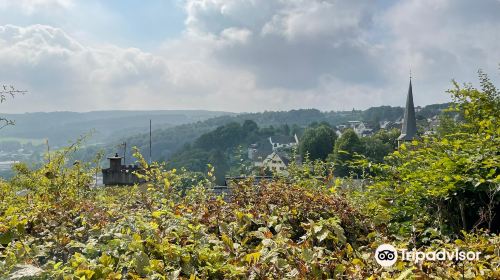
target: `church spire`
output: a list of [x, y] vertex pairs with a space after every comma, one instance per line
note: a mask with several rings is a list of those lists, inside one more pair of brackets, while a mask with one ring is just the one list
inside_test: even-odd
[[413, 99], [412, 87], [411, 74], [410, 75], [410, 80], [407, 98], [406, 103], [406, 107], [404, 113], [404, 118], [402, 127], [401, 134], [398, 138], [398, 141], [410, 141], [416, 138], [417, 134], [416, 120], [414, 104]]

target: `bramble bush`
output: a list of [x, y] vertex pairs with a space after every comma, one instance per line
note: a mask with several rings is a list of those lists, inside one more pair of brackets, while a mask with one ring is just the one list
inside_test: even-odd
[[[2, 277], [6, 277], [19, 264], [29, 264], [44, 269], [37, 279], [223, 279], [302, 279], [306, 278], [385, 279], [429, 275], [443, 278], [492, 279], [499, 276], [498, 236], [481, 231], [470, 233], [463, 232], [460, 237], [453, 238], [434, 231], [425, 232], [425, 240], [419, 248], [424, 251], [440, 247], [470, 249], [482, 252], [482, 262], [464, 262], [463, 266], [450, 261], [415, 264], [400, 261], [390, 269], [381, 268], [373, 259], [373, 252], [379, 244], [390, 242], [396, 246], [412, 248], [411, 238], [393, 234], [373, 221], [372, 217], [351, 203], [339, 180], [320, 179], [305, 172], [295, 172], [297, 184], [285, 181], [265, 182], [256, 187], [249, 181], [232, 185], [233, 194], [230, 200], [215, 196], [210, 190], [214, 180], [209, 174], [181, 195], [183, 173], [174, 170], [164, 171], [161, 165], [154, 163], [148, 167], [139, 155], [139, 161], [145, 165], [147, 184], [131, 187], [85, 188], [92, 169], [74, 166], [60, 169], [47, 179], [48, 170], [56, 171], [52, 165], [31, 172], [24, 167], [12, 182], [2, 182], [0, 232], [2, 245], [0, 267]], [[58, 196], [48, 192], [55, 182], [60, 185]], [[15, 193], [31, 185], [28, 194], [21, 196]]]

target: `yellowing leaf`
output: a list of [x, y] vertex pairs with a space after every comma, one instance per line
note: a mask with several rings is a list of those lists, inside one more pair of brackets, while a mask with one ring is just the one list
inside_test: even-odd
[[348, 255], [352, 254], [353, 250], [352, 246], [348, 243], [347, 242], [346, 248]]
[[141, 235], [137, 234], [139, 233], [134, 233], [133, 236], [133, 240], [136, 241], [141, 241], [142, 239]]
[[261, 254], [260, 252], [256, 252], [248, 254], [245, 257], [245, 261], [250, 264], [254, 264], [258, 262], [260, 258]]
[[114, 264], [114, 259], [105, 253], [100, 257], [99, 258], [99, 263], [100, 263], [105, 266], [108, 267]]
[[162, 211], [155, 211], [153, 212], [152, 213], [152, 217], [155, 218], [160, 218], [163, 213]]
[[232, 251], [234, 244], [233, 246], [233, 242], [232, 239], [225, 234], [224, 235], [223, 233], [221, 238], [225, 245], [229, 247]]
[[401, 273], [397, 279], [398, 280], [408, 279], [408, 278], [412, 273], [412, 268], [410, 268]]
[[159, 228], [159, 225], [155, 222], [151, 222], [148, 224], [152, 227], [150, 228], [157, 229]]
[[354, 258], [356, 259], [353, 259], [351, 263], [358, 266], [363, 267], [364, 265], [363, 261], [358, 258]]

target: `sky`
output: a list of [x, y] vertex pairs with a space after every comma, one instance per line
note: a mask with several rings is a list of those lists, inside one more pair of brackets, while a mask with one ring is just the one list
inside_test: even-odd
[[205, 109], [238, 112], [316, 108], [324, 111], [362, 109], [380, 105], [403, 106], [407, 94], [410, 68], [413, 76], [413, 91], [416, 106], [450, 101], [447, 89], [452, 88], [452, 82], [477, 84], [477, 71], [482, 68], [500, 87], [500, 0], [408, 0], [402, 1], [380, 0], [115, 0], [0, 0], [0, 84], [12, 85], [29, 92], [0, 104], [0, 113], [54, 111]]

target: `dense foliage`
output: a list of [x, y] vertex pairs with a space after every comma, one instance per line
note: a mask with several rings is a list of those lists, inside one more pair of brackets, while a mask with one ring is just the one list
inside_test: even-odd
[[308, 154], [309, 158], [313, 160], [319, 159], [324, 161], [327, 157], [333, 150], [337, 136], [334, 130], [327, 124], [321, 124], [314, 126], [310, 126], [304, 133], [300, 140], [300, 151], [303, 158]]
[[[389, 215], [388, 224], [406, 232], [431, 227], [439, 228], [445, 232], [456, 232], [461, 229], [468, 230], [479, 228], [499, 229], [500, 193], [500, 128], [499, 124], [500, 112], [500, 93], [484, 74], [480, 73], [481, 89], [473, 88], [470, 84], [462, 87], [455, 83], [455, 88], [450, 91], [456, 103], [450, 110], [460, 112], [464, 119], [460, 122], [446, 123], [447, 127], [441, 135], [424, 137], [419, 141], [415, 141], [401, 145], [400, 149], [387, 157], [384, 163], [376, 164], [365, 162], [365, 167], [371, 170], [372, 178], [375, 182], [368, 190], [371, 211], [382, 216]], [[379, 207], [391, 202], [391, 207]], [[366, 202], [366, 192], [362, 196]]]
[[343, 177], [353, 175], [359, 176], [359, 169], [351, 167], [351, 163], [356, 155], [364, 152], [364, 147], [362, 141], [358, 136], [352, 129], [347, 129], [341, 136], [336, 143], [331, 159], [335, 165], [335, 175]]
[[[44, 269], [35, 279], [209, 279], [254, 279], [341, 278], [349, 279], [380, 278], [386, 279], [428, 275], [444, 278], [455, 277], [487, 279], [499, 276], [498, 236], [484, 233], [464, 233], [455, 238], [431, 232], [425, 244], [419, 245], [420, 250], [432, 250], [439, 247], [454, 250], [455, 246], [482, 252], [485, 261], [464, 263], [463, 267], [451, 261], [415, 264], [400, 261], [394, 268], [384, 269], [374, 261], [373, 252], [378, 245], [389, 241], [398, 246], [410, 248], [414, 245], [412, 239], [393, 235], [383, 226], [362, 211], [361, 204], [353, 204], [341, 186], [348, 186], [349, 182], [331, 181], [322, 175], [332, 171], [328, 165], [309, 162], [294, 168], [289, 181], [275, 181], [254, 186], [250, 180], [233, 185], [232, 199], [225, 200], [209, 192], [214, 180], [210, 173], [202, 180], [196, 181], [191, 189], [181, 195], [181, 187], [190, 175], [176, 170], [164, 171], [162, 166], [155, 163], [151, 167], [139, 156], [140, 162], [148, 171], [141, 175], [151, 183], [138, 187], [90, 188], [90, 166], [75, 165], [69, 168], [61, 168], [67, 150], [53, 157], [51, 163], [39, 170], [29, 171], [23, 166], [18, 166], [18, 176], [10, 183], [2, 183], [0, 231], [1, 242], [0, 275], [7, 276], [20, 264], [29, 264]], [[19, 193], [20, 188], [30, 190]]]
[[[482, 89], [456, 87], [452, 92], [456, 102], [454, 109], [464, 117], [462, 122], [445, 122], [448, 127], [439, 135], [429, 136], [405, 144], [379, 162], [358, 156], [347, 157], [340, 163], [359, 171], [359, 180], [335, 177], [337, 162], [307, 160], [302, 164], [291, 163], [288, 176], [268, 181], [253, 182], [252, 178], [231, 183], [229, 196], [217, 196], [213, 191], [215, 170], [208, 164], [206, 174], [192, 173], [183, 169], [167, 169], [164, 164], [154, 162], [149, 166], [138, 152], [135, 157], [143, 169], [138, 175], [148, 182], [139, 186], [94, 188], [93, 177], [100, 161], [99, 156], [92, 162], [69, 164], [68, 159], [82, 143], [52, 153], [41, 167], [32, 169], [24, 164], [16, 165], [14, 179], [0, 182], [0, 279], [14, 279], [23, 265], [40, 269], [32, 279], [410, 279], [500, 279], [500, 238], [495, 218], [498, 208], [500, 183], [499, 92], [482, 74]], [[480, 252], [480, 259], [475, 261], [460, 261], [448, 260], [411, 262], [399, 260], [391, 268], [383, 268], [375, 262], [374, 251], [382, 243], [389, 243], [397, 247], [429, 252], [443, 249]], [[337, 154], [349, 155], [366, 149], [367, 144], [352, 132], [346, 132], [336, 143]], [[220, 128], [219, 134], [228, 130], [261, 132], [256, 126], [247, 121], [244, 130], [240, 124]], [[218, 135], [210, 135], [196, 144], [206, 146], [217, 140]], [[393, 136], [389, 133], [377, 136], [392, 146]]]
[[180, 151], [176, 152], [168, 162], [168, 168], [185, 168], [191, 171], [202, 172], [206, 172], [208, 163], [212, 164], [215, 168], [217, 184], [223, 184], [225, 175], [231, 174], [231, 167], [236, 167], [244, 161], [248, 162], [247, 149], [248, 145], [257, 143], [260, 147], [268, 146], [268, 150], [271, 154], [271, 145], [269, 141], [269, 137], [282, 136], [290, 136], [297, 132], [287, 125], [264, 127], [260, 128], [253, 120], [247, 120], [242, 123], [233, 122], [218, 127], [214, 130], [201, 135], [191, 144], [186, 144]]

